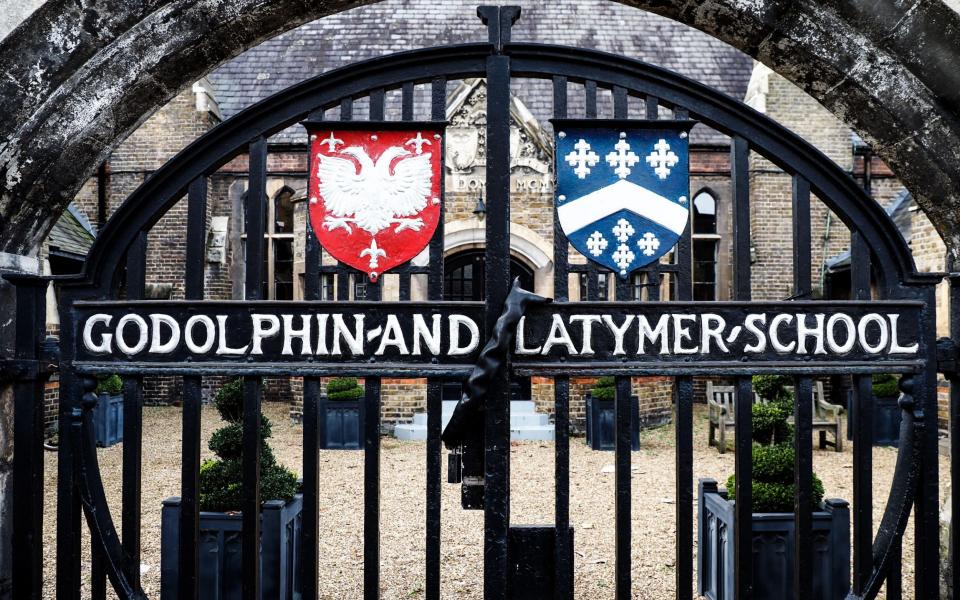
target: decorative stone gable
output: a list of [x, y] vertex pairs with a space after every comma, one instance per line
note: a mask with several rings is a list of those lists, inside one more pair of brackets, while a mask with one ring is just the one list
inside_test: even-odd
[[[450, 96], [447, 109], [446, 149], [445, 164], [447, 176], [446, 191], [454, 193], [479, 194], [485, 185], [486, 136], [486, 85], [484, 79], [467, 79]], [[515, 97], [511, 97], [511, 181], [514, 193], [552, 194], [551, 168], [553, 155], [550, 138], [524, 104]]]

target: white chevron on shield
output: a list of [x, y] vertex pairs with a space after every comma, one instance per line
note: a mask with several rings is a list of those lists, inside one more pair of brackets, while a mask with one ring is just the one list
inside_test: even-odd
[[627, 180], [621, 180], [615, 183], [558, 206], [558, 214], [563, 230], [570, 234], [599, 220], [622, 210], [627, 210], [661, 225], [679, 235], [683, 233], [689, 217], [689, 209]]

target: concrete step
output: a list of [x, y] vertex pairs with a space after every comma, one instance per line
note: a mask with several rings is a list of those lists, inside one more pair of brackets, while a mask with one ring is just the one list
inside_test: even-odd
[[[554, 440], [554, 426], [550, 423], [548, 415], [541, 413], [537, 413], [535, 403], [529, 400], [513, 400], [511, 404], [511, 416], [510, 423], [512, 440]], [[427, 413], [416, 413], [410, 423], [399, 424], [395, 427], [394, 434], [397, 439], [404, 440], [427, 440]], [[443, 401], [441, 417], [442, 427], [446, 427], [456, 406], [457, 401]]]
[[555, 431], [553, 423], [548, 425], [526, 426], [515, 427], [511, 424], [511, 441], [519, 440], [532, 441], [538, 440], [543, 441], [553, 441], [555, 438]]

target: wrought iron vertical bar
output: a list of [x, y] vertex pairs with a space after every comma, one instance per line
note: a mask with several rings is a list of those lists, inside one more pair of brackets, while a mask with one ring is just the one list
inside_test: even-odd
[[[597, 81], [588, 80], [584, 83], [585, 97], [585, 117], [589, 119], [598, 117], [597, 98]], [[599, 296], [599, 270], [593, 261], [587, 261], [586, 273], [587, 287], [586, 292], [588, 300], [597, 300]]]
[[[441, 431], [442, 423], [442, 379], [430, 378], [427, 385], [426, 499], [425, 600], [440, 600], [441, 559], [442, 457]], [[444, 203], [441, 203], [441, 212], [437, 228], [429, 244], [428, 300], [435, 301], [443, 299], [443, 273]], [[446, 114], [446, 78], [435, 78], [431, 84], [431, 119], [437, 121], [445, 120]], [[413, 119], [412, 101], [413, 89], [411, 84], [409, 93], [411, 109], [403, 117]], [[441, 198], [444, 198], [444, 183], [441, 177]], [[403, 94], [405, 99], [408, 93], [405, 85]]]
[[442, 380], [430, 378], [427, 385], [427, 404], [426, 511], [425, 586], [425, 599], [430, 600], [440, 600], [440, 567], [441, 561], [440, 550], [441, 520], [441, 444]]
[[[660, 264], [659, 259], [646, 268], [647, 284], [647, 295], [648, 299], [656, 301], [660, 300], [661, 280]], [[648, 94], [645, 98], [645, 118], [648, 120], [657, 120], [659, 117], [659, 101], [657, 97]]]
[[[364, 415], [364, 584], [364, 599], [375, 600], [380, 597], [380, 465], [380, 407], [381, 377], [366, 377], [365, 382]], [[382, 120], [384, 113], [384, 93], [382, 89], [372, 91], [370, 98], [370, 120]], [[367, 300], [381, 301], [384, 277], [380, 277], [375, 281], [366, 281]], [[358, 273], [356, 277], [367, 277]]]
[[379, 377], [369, 377], [365, 379], [364, 416], [364, 520], [363, 539], [364, 543], [363, 560], [363, 591], [365, 600], [375, 600], [379, 598], [380, 590], [380, 457], [380, 399], [381, 389]]
[[555, 511], [556, 543], [555, 558], [557, 567], [556, 571], [555, 596], [556, 600], [568, 600], [573, 598], [573, 581], [572, 576], [574, 559], [569, 529], [569, 465], [570, 461], [569, 446], [569, 376], [556, 376], [554, 381], [555, 405]]
[[[181, 493], [179, 536], [179, 598], [196, 600], [199, 596], [199, 478], [201, 443], [202, 378], [198, 376], [184, 376], [183, 382]], [[204, 273], [206, 233], [207, 183], [205, 178], [199, 178], [190, 184], [188, 191], [187, 239], [185, 270], [185, 299], [190, 300], [201, 300], [204, 296]]]
[[378, 88], [370, 92], [369, 100], [370, 104], [369, 115], [370, 120], [383, 120], [385, 112], [385, 90], [382, 88]]
[[[301, 538], [301, 583], [302, 600], [317, 600], [319, 594], [318, 585], [319, 537], [319, 414], [320, 379], [315, 377], [303, 377], [303, 483], [302, 487], [303, 501], [302, 533]], [[306, 227], [304, 300], [309, 301], [321, 300], [321, 290], [320, 269], [322, 262], [322, 249], [313, 230], [311, 219], [308, 218]], [[308, 153], [308, 172], [312, 171], [312, 155]]]
[[[574, 559], [569, 528], [569, 391], [569, 376], [558, 376], [554, 379], [555, 413], [555, 516], [556, 534], [555, 563], [558, 567], [556, 571], [555, 600], [572, 600], [574, 587], [572, 575]], [[554, 296], [557, 302], [569, 301], [568, 241], [560, 225], [556, 211], [554, 211]], [[567, 114], [567, 77], [555, 76], [553, 80], [553, 114], [555, 118], [565, 118]]]
[[675, 517], [676, 535], [676, 596], [678, 600], [690, 600], [692, 596], [693, 572], [693, 531], [692, 527], [693, 515], [692, 509], [693, 505], [693, 437], [692, 426], [693, 378], [688, 376], [676, 377], [675, 437], [676, 445], [675, 457], [676, 479], [676, 513]]
[[[632, 524], [631, 519], [632, 490], [631, 485], [632, 419], [631, 376], [616, 376], [615, 413], [615, 595], [618, 600], [629, 600], [632, 596], [631, 559]], [[616, 301], [631, 301], [633, 291], [624, 279], [615, 275], [615, 297]], [[626, 105], [622, 104], [618, 107], [622, 114], [626, 115]], [[614, 92], [615, 110], [618, 110], [616, 88]]]
[[597, 82], [592, 80], [588, 80], [584, 82], [585, 98], [585, 117], [589, 119], [597, 118], [598, 114], [597, 109]]
[[401, 119], [405, 121], [413, 120], [414, 112], [414, 94], [415, 86], [413, 81], [403, 82], [401, 89]]
[[[80, 565], [82, 559], [80, 543], [81, 531], [81, 507], [76, 485], [75, 454], [80, 451], [65, 439], [58, 449], [57, 546], [57, 574], [56, 595], [58, 599], [79, 599], [81, 582]], [[68, 367], [61, 375], [60, 384], [59, 430], [63, 436], [74, 426], [73, 415], [80, 410], [80, 401], [82, 394], [81, 379]]]
[[631, 541], [632, 537], [631, 508], [631, 378], [627, 376], [616, 376], [615, 410], [615, 596], [617, 600], [628, 600], [632, 599], [631, 562]]
[[[487, 154], [486, 177], [487, 200], [486, 247], [486, 284], [485, 337], [489, 337], [505, 301], [510, 285], [509, 235], [510, 229], [510, 60], [506, 55], [495, 54], [487, 58]], [[484, 550], [484, 600], [506, 600], [507, 594], [510, 471], [509, 388], [508, 369], [504, 369], [492, 380], [485, 407]]]
[[[736, 488], [734, 550], [735, 590], [739, 600], [749, 600], [753, 597], [752, 512], [752, 399], [751, 381], [749, 377], [737, 377], [735, 383], [735, 462]], [[741, 137], [733, 137], [731, 149], [731, 163], [733, 210], [734, 266], [734, 299], [743, 301], [751, 299], [749, 175], [748, 171], [749, 147], [747, 140]]]
[[[872, 473], [872, 422], [872, 384], [870, 376], [854, 375], [853, 381], [853, 456], [853, 593], [863, 593], [872, 571], [873, 514]], [[870, 286], [871, 261], [869, 247], [858, 231], [851, 231], [851, 292], [853, 300], [867, 300], [871, 297]]]
[[[243, 381], [242, 490], [241, 494], [242, 524], [241, 564], [242, 568], [242, 592], [244, 598], [258, 598], [260, 593], [260, 463], [261, 387], [260, 377], [246, 376]], [[246, 199], [245, 222], [246, 239], [245, 294], [248, 301], [263, 300], [262, 292], [265, 218], [267, 154], [267, 139], [260, 137], [250, 143], [249, 152], [249, 185]]]
[[91, 600], [104, 600], [106, 597], [106, 576], [105, 559], [100, 549], [96, 544], [91, 544], [91, 594], [90, 596]]
[[[123, 382], [122, 516], [122, 546], [127, 564], [139, 566], [141, 553], [141, 500], [142, 438], [142, 376], [124, 376]], [[126, 295], [129, 300], [141, 300], [144, 296], [146, 271], [147, 231], [141, 231], [128, 249], [126, 257]], [[130, 583], [139, 587], [140, 579], [139, 568], [129, 570]]]
[[[629, 108], [627, 90], [619, 86], [613, 86], [613, 102], [614, 118], [619, 119], [627, 119]], [[615, 289], [615, 296], [617, 300], [622, 300], [627, 301], [632, 299], [632, 277], [628, 276], [620, 276], [614, 275]]]
[[[692, 410], [693, 398], [693, 378], [688, 375], [675, 378], [676, 399], [675, 439], [676, 443], [676, 590], [677, 600], [691, 600], [693, 595], [693, 418]], [[677, 270], [673, 276], [675, 280], [676, 301], [692, 301], [692, 275], [691, 228], [689, 224], [681, 236], [675, 251]]]
[[[34, 377], [14, 382], [14, 445], [12, 485], [12, 547], [17, 550], [11, 554], [12, 598], [38, 600], [42, 597], [43, 572], [44, 462], [43, 450], [44, 428], [43, 403], [37, 400], [43, 397], [43, 378]], [[45, 295], [47, 282], [39, 278], [16, 280], [15, 357], [21, 360], [36, 360], [45, 325]]]
[[[795, 383], [795, 461], [794, 465], [795, 493], [794, 517], [795, 521], [794, 593], [795, 598], [807, 598], [813, 596], [812, 483], [812, 456], [813, 382], [810, 377], [797, 377]], [[794, 297], [802, 299], [810, 298], [812, 292], [811, 265], [810, 184], [803, 178], [795, 174], [792, 181], [793, 254]]]
[[[921, 446], [920, 476], [914, 508], [914, 538], [915, 582], [914, 597], [918, 600], [936, 600], [940, 598], [940, 539], [939, 456], [939, 437], [933, 434], [937, 427], [938, 400], [937, 395], [937, 374], [935, 368], [928, 368], [913, 376], [913, 395], [917, 406], [921, 407], [929, 420], [928, 430], [932, 433], [924, 437]], [[934, 286], [928, 286], [915, 294], [925, 304], [919, 328], [925, 341], [920, 344], [926, 347], [928, 364], [936, 362], [937, 332], [935, 313], [936, 295]], [[954, 559], [954, 569], [958, 568], [955, 554]]]
[[[568, 241], [563, 231], [559, 221], [558, 213], [554, 209], [553, 213], [554, 219], [554, 297], [557, 302], [569, 301], [569, 274], [568, 251]], [[567, 77], [555, 76], [553, 80], [553, 113], [555, 118], [566, 118], [568, 109]]]

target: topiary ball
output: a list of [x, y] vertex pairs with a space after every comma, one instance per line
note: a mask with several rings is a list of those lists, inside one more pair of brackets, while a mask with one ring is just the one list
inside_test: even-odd
[[116, 374], [111, 375], [99, 380], [97, 384], [96, 393], [99, 395], [107, 395], [114, 396], [122, 393], [123, 382], [120, 376]]
[[752, 387], [755, 395], [771, 403], [784, 404], [792, 403], [794, 396], [790, 388], [794, 383], [792, 376], [782, 375], [756, 375], [752, 377]]
[[223, 385], [215, 394], [213, 402], [223, 420], [233, 423], [237, 423], [242, 422], [243, 414], [243, 379], [237, 378]]
[[328, 400], [337, 401], [342, 401], [355, 400], [361, 398], [364, 394], [364, 389], [358, 383], [357, 378], [344, 377], [330, 380], [327, 384], [327, 389], [326, 394]]
[[872, 392], [873, 396], [880, 398], [896, 397], [900, 395], [899, 384], [899, 378], [891, 374], [876, 374], [872, 376]]
[[616, 395], [616, 381], [614, 377], [608, 376], [600, 377], [591, 389], [591, 394], [593, 398], [600, 400], [614, 400]]
[[754, 403], [751, 408], [753, 424], [753, 441], [762, 445], [778, 444], [789, 441], [792, 437], [793, 429], [787, 421], [789, 414], [780, 405], [771, 403]]

